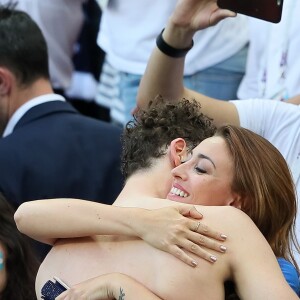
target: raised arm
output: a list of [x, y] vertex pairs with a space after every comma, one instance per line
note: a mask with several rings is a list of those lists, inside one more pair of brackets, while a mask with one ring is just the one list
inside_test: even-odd
[[[199, 220], [202, 216], [192, 205], [180, 205], [170, 201], [173, 207], [149, 210], [150, 209], [132, 207], [117, 207], [94, 202], [75, 199], [50, 199], [25, 202], [19, 207], [15, 214], [15, 219], [18, 229], [23, 233], [39, 241], [53, 245], [58, 238], [68, 238], [107, 234], [114, 235], [120, 235], [135, 236], [141, 238], [154, 247], [170, 253], [191, 266], [196, 266], [197, 262], [181, 249], [186, 249], [209, 261], [213, 262], [214, 258], [210, 253], [199, 245], [222, 252], [225, 251], [221, 243], [207, 238], [207, 236], [212, 237], [220, 241], [224, 241], [220, 232], [213, 231], [202, 225], [198, 227]], [[157, 203], [157, 207], [161, 207], [169, 201], [160, 199]], [[137, 203], [143, 204], [147, 208], [147, 198], [142, 200], [138, 198]], [[153, 205], [156, 199], [151, 199], [149, 206]]]
[[[156, 45], [146, 67], [145, 73], [142, 78], [138, 93], [138, 107], [146, 109], [150, 100], [153, 100], [158, 94], [169, 100], [179, 100], [183, 98], [190, 99], [195, 99], [201, 103], [203, 113], [214, 119], [216, 125], [218, 126], [229, 122], [234, 125], [239, 125], [239, 118], [235, 106], [231, 103], [210, 98], [191, 90], [184, 88], [183, 83], [183, 74], [185, 57], [172, 57], [163, 53]], [[170, 46], [177, 49], [185, 49], [191, 46], [193, 37], [196, 31], [203, 29], [215, 24], [226, 17], [231, 17], [236, 15], [228, 10], [224, 10], [217, 8], [216, 1], [210, 0], [179, 0], [175, 9], [168, 22], [161, 38]]]

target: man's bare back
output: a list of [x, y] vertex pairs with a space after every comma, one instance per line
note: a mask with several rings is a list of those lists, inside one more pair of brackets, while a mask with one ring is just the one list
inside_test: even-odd
[[218, 230], [228, 233], [229, 237], [226, 244], [228, 248], [226, 254], [214, 253], [218, 258], [217, 262], [213, 264], [195, 257], [198, 262], [197, 268], [192, 268], [169, 254], [153, 248], [141, 240], [112, 236], [100, 236], [84, 238], [58, 240], [42, 264], [38, 273], [36, 283], [37, 296], [40, 300], [40, 291], [45, 282], [55, 276], [60, 278], [71, 286], [84, 280], [108, 273], [119, 272], [131, 276], [140, 282], [161, 298], [167, 300], [194, 299], [196, 294], [198, 299], [224, 299], [223, 282], [229, 279], [234, 280], [241, 296], [246, 299], [258, 299], [257, 297], [271, 296], [275, 299], [284, 299], [288, 290], [289, 299], [296, 299], [294, 293], [288, 286], [284, 279], [276, 259], [270, 247], [252, 221], [242, 212], [237, 209], [228, 206], [224, 207], [201, 207], [201, 211], [205, 217], [205, 222], [209, 227], [213, 226]]
[[206, 261], [199, 261], [198, 268], [192, 268], [170, 255], [154, 248], [150, 246], [141, 240], [120, 237], [102, 236], [94, 236], [96, 237], [58, 240], [42, 264], [37, 275], [36, 286], [36, 291], [39, 298], [41, 297], [40, 292], [42, 287], [46, 281], [56, 276], [60, 278], [70, 286], [83, 281], [103, 274], [115, 272], [123, 273], [135, 278], [150, 289], [161, 298], [167, 300], [192, 299], [196, 293], [198, 299], [223, 299], [223, 281], [229, 276], [224, 267], [226, 259], [220, 259], [220, 263], [212, 264]]

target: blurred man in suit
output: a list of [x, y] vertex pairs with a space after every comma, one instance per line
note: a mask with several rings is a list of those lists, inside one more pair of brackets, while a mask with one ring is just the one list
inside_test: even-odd
[[16, 209], [24, 201], [46, 198], [71, 197], [108, 203], [112, 203], [120, 191], [123, 183], [120, 167], [120, 129], [108, 124], [81, 115], [61, 96], [53, 93], [49, 78], [47, 46], [44, 38], [38, 26], [27, 14], [6, 6], [0, 6], [0, 133], [2, 137], [0, 141], [0, 190]]

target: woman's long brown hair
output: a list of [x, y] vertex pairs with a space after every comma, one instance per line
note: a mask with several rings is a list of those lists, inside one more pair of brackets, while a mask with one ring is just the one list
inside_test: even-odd
[[293, 255], [292, 243], [299, 252], [299, 245], [295, 233], [295, 222], [297, 211], [297, 204], [295, 188], [289, 168], [285, 160], [279, 151], [272, 144], [262, 137], [252, 131], [239, 127], [227, 125], [221, 127], [217, 130], [216, 135], [224, 138], [232, 156], [235, 170], [232, 185], [232, 191], [239, 194], [242, 199], [242, 209], [254, 222], [269, 243], [276, 256], [285, 258], [294, 264], [299, 272], [299, 269]]

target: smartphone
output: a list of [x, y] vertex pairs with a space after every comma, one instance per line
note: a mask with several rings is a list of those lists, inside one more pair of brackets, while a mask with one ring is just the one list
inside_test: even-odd
[[234, 12], [242, 14], [270, 22], [275, 23], [279, 23], [281, 19], [282, 14], [283, 0], [217, 0], [218, 6], [223, 9], [228, 9]]
[[68, 285], [63, 282], [63, 281], [56, 277], [53, 277], [54, 280], [48, 280], [43, 287], [41, 291], [42, 299], [47, 300], [55, 300], [55, 298], [66, 290], [69, 289]]

